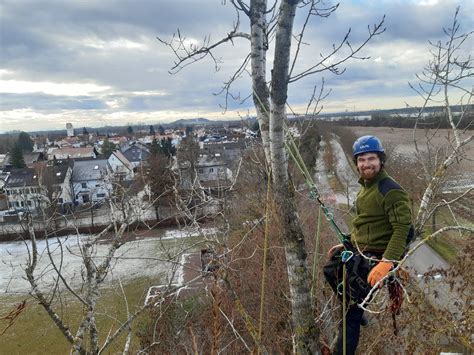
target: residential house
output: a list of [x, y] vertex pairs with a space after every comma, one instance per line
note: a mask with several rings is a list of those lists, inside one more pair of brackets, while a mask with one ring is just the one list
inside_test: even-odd
[[222, 160], [231, 170], [235, 170], [239, 161], [243, 154], [243, 152], [247, 147], [248, 140], [241, 139], [234, 141], [226, 141], [222, 142], [210, 143], [198, 142], [202, 153], [209, 156], [216, 156], [220, 157], [219, 160]]
[[75, 160], [74, 163], [72, 175], [72, 181], [74, 200], [79, 204], [92, 202], [91, 203], [98, 202], [108, 198], [112, 187], [111, 183], [108, 178], [108, 163], [107, 159], [89, 159], [85, 160]]
[[[33, 152], [29, 153], [23, 153], [23, 159], [25, 163], [26, 167], [33, 168], [36, 164], [37, 163], [45, 160], [45, 156], [44, 153], [40, 152]], [[0, 171], [4, 170], [8, 170], [12, 168], [12, 165], [10, 160], [10, 156], [7, 152], [7, 154], [4, 154], [0, 155]]]
[[72, 136], [65, 137], [60, 140], [55, 142], [54, 145], [63, 148], [69, 148], [67, 147], [80, 148], [83, 143], [80, 137], [73, 136]]
[[133, 180], [134, 174], [134, 167], [132, 164], [120, 151], [116, 150], [109, 156], [108, 161], [111, 173], [115, 181], [129, 181]]
[[232, 172], [226, 165], [219, 153], [212, 156], [204, 155], [200, 156], [196, 164], [197, 176], [201, 186], [210, 193], [213, 192], [218, 192], [229, 187], [233, 176]]
[[58, 148], [52, 149], [48, 151], [48, 160], [52, 160], [55, 158], [58, 160], [76, 159], [85, 158], [96, 158], [98, 154], [94, 147], [82, 147], [80, 148]]
[[40, 207], [48, 205], [51, 201], [56, 201], [57, 204], [73, 204], [71, 180], [72, 171], [71, 164], [63, 164], [63, 165], [35, 168], [12, 169], [4, 187], [10, 208], [26, 208], [33, 211]]
[[38, 136], [34, 138], [33, 152], [46, 152], [51, 143], [47, 137], [42, 136]]
[[7, 154], [0, 154], [0, 171], [5, 171], [10, 169], [11, 167], [10, 161], [10, 157], [9, 153], [5, 153]]
[[34, 152], [30, 153], [27, 153], [23, 154], [24, 161], [26, 165], [26, 167], [33, 168], [35, 165], [37, 163], [45, 160], [45, 154], [42, 152]]
[[135, 168], [142, 166], [144, 161], [148, 159], [150, 155], [150, 150], [144, 145], [137, 142], [133, 142], [130, 146], [122, 148], [121, 151], [122, 153], [132, 165]]

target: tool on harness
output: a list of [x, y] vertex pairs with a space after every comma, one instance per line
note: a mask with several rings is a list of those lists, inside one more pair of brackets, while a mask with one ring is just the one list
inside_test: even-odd
[[351, 258], [354, 254], [353, 252], [348, 250], [344, 250], [341, 254], [341, 259], [343, 263], [346, 263]]
[[367, 281], [367, 277], [372, 267], [371, 263], [363, 256], [359, 254], [357, 250], [348, 250], [349, 245], [345, 245], [346, 250], [336, 250], [327, 264], [323, 267], [323, 273], [326, 280], [333, 290], [342, 301], [343, 295], [341, 291], [344, 279], [343, 272], [344, 265], [346, 269], [346, 288], [346, 299], [348, 304], [358, 303], [362, 302], [370, 292], [371, 288]]

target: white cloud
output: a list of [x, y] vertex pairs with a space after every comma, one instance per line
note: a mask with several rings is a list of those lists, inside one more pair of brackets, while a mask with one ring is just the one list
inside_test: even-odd
[[4, 69], [0, 69], [0, 78], [2, 78], [12, 75], [14, 72], [10, 70]]
[[39, 82], [15, 80], [0, 80], [0, 93], [12, 93], [17, 94], [34, 93], [38, 93], [38, 92], [46, 94], [62, 96], [87, 96], [110, 89], [110, 86], [103, 86], [87, 83], [65, 83], [43, 82]]
[[165, 91], [133, 91], [132, 94], [139, 96], [165, 96], [169, 95], [169, 93]]
[[90, 47], [95, 49], [104, 50], [129, 49], [134, 50], [147, 50], [150, 48], [145, 43], [133, 41], [129, 39], [123, 38], [119, 38], [115, 40], [110, 41], [106, 41], [98, 38], [88, 37], [90, 38], [81, 39], [80, 42], [83, 46]]
[[414, 1], [415, 4], [422, 6], [434, 6], [438, 4], [439, 2], [439, 0], [423, 0], [419, 1]]
[[121, 107], [123, 103], [122, 100], [118, 99], [113, 99], [115, 100], [109, 100], [105, 101], [106, 104], [109, 108], [113, 109], [117, 109]]

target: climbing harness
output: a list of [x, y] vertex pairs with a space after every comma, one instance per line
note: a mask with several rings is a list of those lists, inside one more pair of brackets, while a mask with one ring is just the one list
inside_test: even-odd
[[[333, 290], [341, 300], [346, 296], [346, 303], [349, 304], [361, 303], [366, 298], [372, 288], [367, 282], [367, 277], [372, 267], [371, 263], [363, 256], [352, 250], [342, 250], [340, 249], [335, 251], [330, 260], [323, 268], [323, 273], [326, 280]], [[345, 269], [345, 278], [344, 276]]]

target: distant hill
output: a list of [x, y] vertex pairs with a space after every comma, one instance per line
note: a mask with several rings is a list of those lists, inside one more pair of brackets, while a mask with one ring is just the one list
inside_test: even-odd
[[200, 117], [198, 118], [184, 119], [180, 119], [169, 123], [166, 125], [172, 126], [176, 126], [183, 125], [183, 126], [187, 125], [191, 125], [206, 124], [213, 123], [215, 122], [208, 119]]

